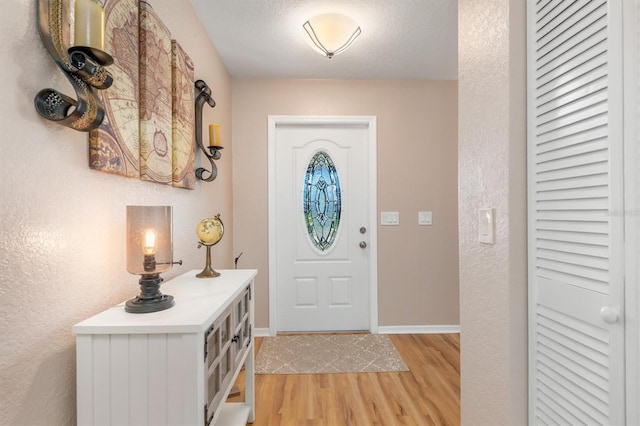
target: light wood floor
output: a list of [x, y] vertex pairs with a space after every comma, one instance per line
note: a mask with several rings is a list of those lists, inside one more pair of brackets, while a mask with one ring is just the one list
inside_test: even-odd
[[[411, 372], [328, 374], [291, 375], [256, 375], [256, 409], [254, 426], [296, 426], [385, 425], [460, 425], [460, 389], [459, 334], [420, 334], [416, 335], [390, 335], [391, 339]], [[243, 391], [244, 377], [240, 374], [237, 385]], [[262, 338], [256, 338], [256, 354], [262, 342]], [[242, 393], [229, 401], [244, 401]]]

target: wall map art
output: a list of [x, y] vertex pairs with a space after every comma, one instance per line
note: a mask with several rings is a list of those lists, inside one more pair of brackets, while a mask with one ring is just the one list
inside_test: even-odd
[[100, 93], [106, 110], [105, 118], [99, 128], [90, 132], [90, 165], [92, 169], [188, 189], [195, 189], [194, 165], [195, 161], [194, 120], [194, 64], [182, 47], [172, 39], [170, 32], [149, 4], [143, 0], [100, 0], [105, 10], [105, 48], [114, 57], [114, 63], [110, 68], [114, 81], [114, 85]]

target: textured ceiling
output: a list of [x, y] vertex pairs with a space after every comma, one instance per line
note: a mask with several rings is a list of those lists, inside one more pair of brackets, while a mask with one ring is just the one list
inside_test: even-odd
[[[228, 69], [232, 77], [379, 79], [457, 79], [457, 0], [190, 0]], [[302, 24], [311, 17], [323, 13], [339, 13], [349, 16], [358, 22], [363, 33], [347, 51], [331, 59], [323, 57], [308, 46]]]

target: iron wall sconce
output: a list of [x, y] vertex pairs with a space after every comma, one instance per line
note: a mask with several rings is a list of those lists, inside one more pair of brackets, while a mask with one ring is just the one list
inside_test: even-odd
[[[211, 96], [211, 90], [203, 80], [197, 80], [195, 83], [195, 90], [196, 94], [195, 101], [195, 134], [196, 142], [198, 146], [210, 163], [211, 171], [203, 167], [197, 168], [195, 172], [196, 178], [208, 182], [213, 181], [217, 176], [217, 168], [214, 161], [221, 159], [221, 151], [224, 147], [212, 145], [205, 148], [202, 139], [202, 111], [205, 103], [212, 107], [216, 107], [216, 102]], [[205, 172], [209, 174], [207, 177], [204, 177]]]
[[77, 101], [51, 88], [41, 90], [35, 97], [35, 108], [39, 115], [47, 119], [79, 131], [89, 131], [96, 128], [102, 123], [105, 113], [104, 106], [93, 89], [103, 90], [111, 86], [113, 82], [112, 76], [104, 67], [113, 63], [113, 58], [105, 52], [95, 48], [82, 46], [68, 47], [70, 40], [70, 31], [69, 20], [70, 13], [69, 2], [64, 0], [38, 0], [38, 20], [40, 36], [45, 47], [56, 64], [69, 80], [76, 93]]

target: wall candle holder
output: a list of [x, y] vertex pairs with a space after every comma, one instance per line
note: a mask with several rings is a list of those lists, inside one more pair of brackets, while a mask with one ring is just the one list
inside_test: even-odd
[[35, 97], [35, 109], [42, 117], [79, 131], [89, 131], [98, 127], [103, 121], [105, 114], [104, 106], [93, 89], [103, 90], [111, 86], [113, 82], [112, 76], [104, 67], [113, 63], [113, 58], [106, 53], [96, 48], [81, 46], [68, 47], [70, 43], [70, 27], [69, 23], [70, 9], [68, 0], [38, 0], [38, 25], [41, 39], [43, 44], [54, 61], [70, 82], [76, 93], [77, 101], [51, 88], [41, 90]]
[[[213, 160], [219, 160], [221, 157], [222, 146], [210, 146], [206, 149], [202, 141], [202, 111], [205, 103], [209, 104], [212, 108], [216, 106], [216, 102], [211, 96], [211, 90], [203, 80], [197, 80], [195, 83], [195, 90], [196, 94], [195, 103], [195, 135], [196, 143], [210, 163], [211, 167], [211, 172], [203, 167], [197, 168], [195, 172], [196, 178], [208, 182], [213, 181], [217, 176], [217, 168]], [[208, 177], [204, 177], [204, 172], [209, 173]]]

